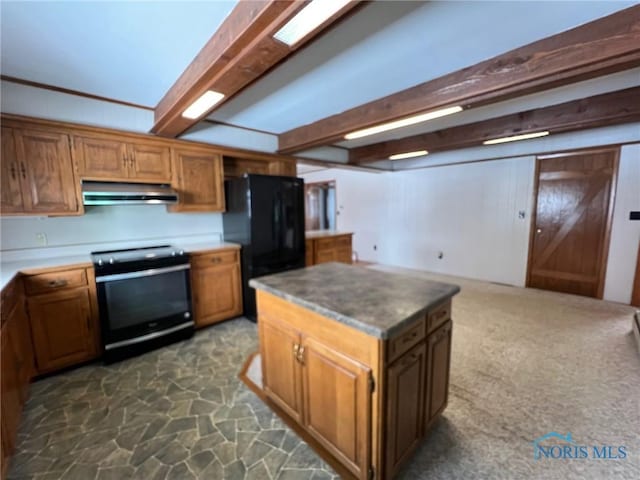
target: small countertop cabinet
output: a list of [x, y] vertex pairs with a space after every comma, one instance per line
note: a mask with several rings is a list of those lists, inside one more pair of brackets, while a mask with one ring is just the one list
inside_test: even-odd
[[305, 236], [306, 267], [322, 263], [333, 262], [339, 262], [348, 264], [352, 264], [352, 239], [353, 233], [344, 233], [332, 231], [306, 231]]
[[392, 479], [447, 405], [452, 332], [451, 297], [460, 290], [457, 286], [329, 262], [324, 265], [253, 279], [250, 284], [257, 289], [258, 321], [263, 390], [267, 403], [300, 433], [344, 478], [375, 479]]

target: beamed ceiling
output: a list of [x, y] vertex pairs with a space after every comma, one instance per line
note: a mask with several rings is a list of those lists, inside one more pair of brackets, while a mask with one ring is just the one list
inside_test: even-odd
[[[433, 152], [477, 146], [493, 138], [545, 130], [558, 133], [640, 121], [640, 3], [626, 1], [545, 2], [542, 9], [539, 2], [434, 2], [400, 1], [346, 2], [295, 44], [290, 46], [274, 38], [274, 34], [307, 5], [303, 2], [256, 0], [251, 1], [173, 2], [38, 3], [2, 1], [2, 75], [5, 80], [49, 87], [153, 110], [155, 119], [148, 130], [162, 136], [177, 137], [203, 126], [215, 128], [216, 123], [276, 135], [280, 153], [300, 156], [300, 152], [332, 145], [347, 149], [350, 165], [371, 165], [394, 154], [418, 150]], [[462, 106], [460, 113], [356, 139], [344, 139], [351, 132], [451, 106]], [[184, 118], [183, 111], [209, 89], [225, 94], [223, 99], [194, 119]]]

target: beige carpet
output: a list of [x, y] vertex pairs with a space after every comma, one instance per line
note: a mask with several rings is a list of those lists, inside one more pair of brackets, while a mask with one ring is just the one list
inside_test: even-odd
[[[443, 417], [399, 477], [408, 479], [517, 478], [556, 479], [613, 478], [640, 479], [640, 360], [631, 330], [632, 307], [577, 296], [499, 285], [382, 266], [373, 266], [377, 269], [402, 272], [424, 278], [458, 283], [463, 289], [453, 302], [454, 321], [450, 400]], [[533, 440], [550, 432], [571, 434], [574, 446], [587, 446], [588, 458], [542, 458], [535, 461]], [[592, 446], [605, 446], [626, 447], [627, 458], [612, 459], [593, 458]], [[565, 444], [552, 440], [542, 444], [549, 446]]]

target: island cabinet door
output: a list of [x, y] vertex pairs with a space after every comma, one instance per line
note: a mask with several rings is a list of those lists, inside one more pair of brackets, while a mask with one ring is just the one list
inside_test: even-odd
[[263, 372], [263, 387], [269, 398], [287, 413], [291, 417], [301, 424], [302, 417], [301, 380], [300, 365], [297, 359], [297, 355], [299, 347], [299, 335], [296, 331], [281, 323], [261, 314], [259, 323], [261, 328], [261, 357]]
[[303, 381], [304, 425], [306, 430], [358, 478], [367, 479], [370, 463], [371, 408], [370, 369], [336, 351], [312, 338], [304, 338], [298, 356], [302, 366]]
[[391, 478], [399, 466], [413, 451], [420, 441], [422, 434], [423, 412], [426, 360], [426, 346], [424, 341], [403, 355], [390, 366], [387, 371], [387, 435], [386, 462], [387, 478]]
[[427, 386], [425, 410], [425, 427], [428, 427], [431, 422], [445, 409], [448, 399], [451, 346], [452, 322], [449, 320], [435, 331], [427, 337]]

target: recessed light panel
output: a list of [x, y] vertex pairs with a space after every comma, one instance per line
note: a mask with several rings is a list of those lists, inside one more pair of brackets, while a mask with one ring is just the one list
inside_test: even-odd
[[349, 3], [349, 0], [313, 0], [301, 10], [274, 35], [274, 38], [290, 46], [294, 45]]
[[484, 145], [490, 145], [510, 142], [523, 140], [541, 137], [549, 135], [549, 131], [544, 131], [540, 132], [532, 133], [499, 138], [488, 140], [483, 142]]
[[202, 95], [187, 108], [182, 114], [183, 117], [190, 119], [196, 119], [200, 117], [223, 99], [225, 95], [221, 93], [211, 90], [209, 90]]
[[418, 151], [408, 152], [404, 153], [396, 154], [389, 156], [389, 160], [397, 160], [410, 158], [427, 155], [429, 151], [425, 150], [420, 150]]

